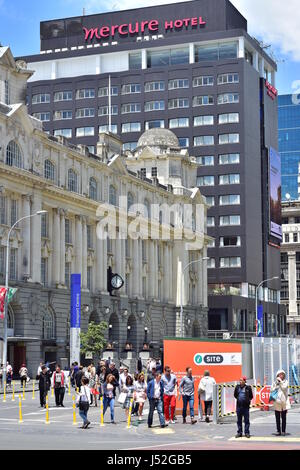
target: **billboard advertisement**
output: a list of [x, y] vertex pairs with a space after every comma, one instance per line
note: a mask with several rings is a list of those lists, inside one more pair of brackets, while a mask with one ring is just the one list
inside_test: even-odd
[[[179, 382], [186, 374], [186, 367], [191, 367], [195, 378], [195, 398], [198, 396], [197, 394], [199, 383], [206, 370], [209, 370], [211, 376], [214, 377], [217, 383], [234, 382], [239, 380], [242, 374], [242, 343], [222, 341], [199, 341], [176, 339], [166, 339], [164, 342], [164, 365], [170, 366], [173, 372], [177, 377]], [[177, 407], [181, 407], [182, 401], [179, 401]], [[197, 406], [197, 400], [195, 399], [195, 409]]]
[[270, 235], [282, 241], [281, 210], [281, 163], [280, 154], [270, 146], [269, 157], [269, 190], [270, 212]]
[[80, 335], [81, 313], [81, 274], [71, 274], [71, 298], [70, 321], [70, 364], [76, 361], [76, 362], [80, 363]]

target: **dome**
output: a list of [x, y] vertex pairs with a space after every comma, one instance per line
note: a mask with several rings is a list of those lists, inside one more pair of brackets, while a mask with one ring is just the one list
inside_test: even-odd
[[150, 146], [151, 147], [155, 146], [156, 147], [180, 147], [180, 145], [177, 136], [171, 131], [167, 129], [161, 128], [154, 128], [144, 132], [138, 141], [137, 148], [142, 147]]

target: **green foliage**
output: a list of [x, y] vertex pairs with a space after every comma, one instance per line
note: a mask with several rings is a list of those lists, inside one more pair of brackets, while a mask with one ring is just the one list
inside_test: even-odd
[[89, 323], [87, 333], [80, 332], [81, 351], [83, 354], [90, 352], [94, 355], [99, 355], [104, 348], [107, 342], [105, 337], [105, 333], [108, 327], [107, 323], [102, 321], [98, 324], [91, 322]]

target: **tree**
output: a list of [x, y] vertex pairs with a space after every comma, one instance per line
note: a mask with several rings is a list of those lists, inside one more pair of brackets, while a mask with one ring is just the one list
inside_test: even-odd
[[89, 323], [87, 333], [80, 333], [81, 352], [85, 354], [90, 352], [94, 355], [100, 355], [101, 352], [106, 344], [107, 341], [105, 337], [105, 333], [108, 327], [107, 323], [103, 321], [96, 325], [93, 321]]

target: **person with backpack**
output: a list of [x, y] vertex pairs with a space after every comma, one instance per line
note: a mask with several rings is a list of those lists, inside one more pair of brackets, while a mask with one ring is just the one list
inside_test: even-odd
[[63, 371], [61, 369], [60, 365], [57, 365], [55, 372], [53, 374], [53, 382], [52, 384], [55, 394], [56, 407], [60, 407], [58, 406], [64, 407], [63, 402], [64, 397], [65, 393], [65, 375]]
[[82, 429], [87, 429], [90, 423], [90, 422], [87, 417], [90, 404], [90, 389], [88, 385], [89, 384], [89, 380], [87, 377], [83, 376], [81, 380], [81, 385], [80, 390], [77, 396], [77, 406], [79, 409], [79, 414], [83, 421]]
[[242, 421], [244, 417], [245, 435], [248, 438], [250, 438], [250, 409], [249, 411], [251, 401], [253, 397], [252, 387], [246, 384], [247, 379], [244, 375], [240, 380], [240, 382], [235, 388], [234, 393], [234, 397], [237, 401], [236, 414], [237, 412], [237, 423], [238, 429], [237, 433], [235, 437], [240, 438], [243, 436]]

